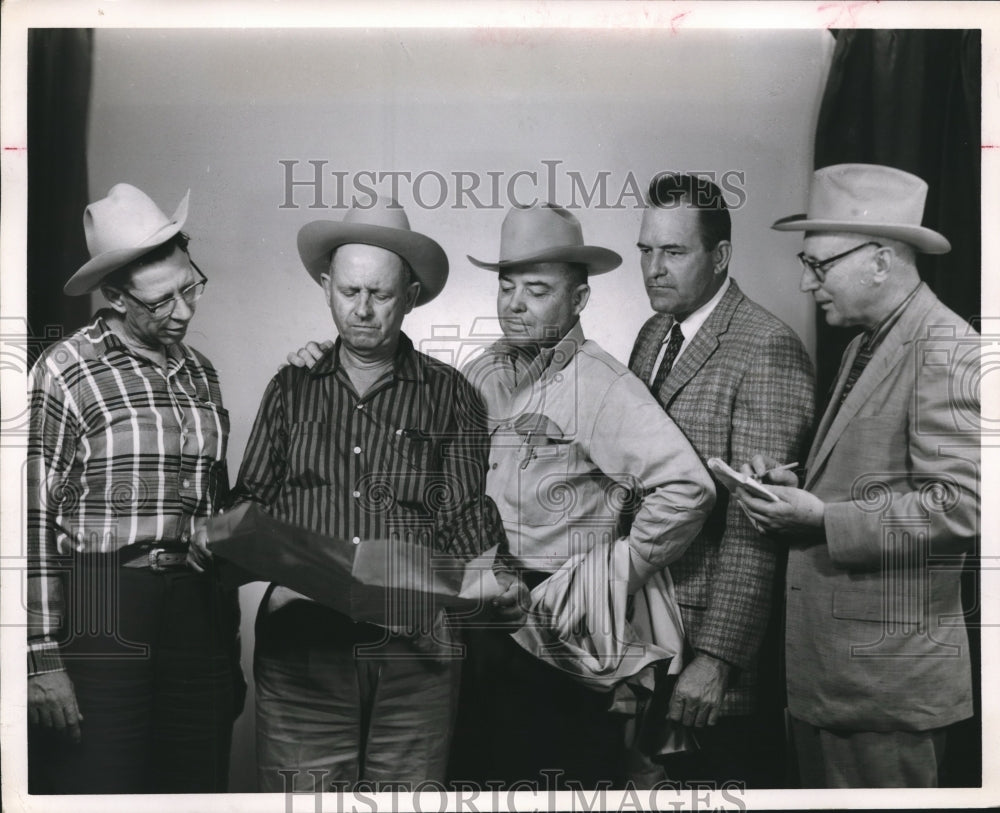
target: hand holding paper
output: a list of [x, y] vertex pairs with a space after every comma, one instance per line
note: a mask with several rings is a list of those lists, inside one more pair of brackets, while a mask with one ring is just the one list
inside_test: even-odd
[[724, 461], [719, 458], [710, 458], [707, 462], [708, 468], [729, 491], [735, 493], [742, 485], [748, 491], [763, 499], [771, 501], [778, 501], [779, 499], [772, 491], [753, 478], [752, 474], [737, 471], [732, 468]]

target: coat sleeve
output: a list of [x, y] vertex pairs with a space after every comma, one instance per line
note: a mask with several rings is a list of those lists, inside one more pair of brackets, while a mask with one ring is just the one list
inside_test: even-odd
[[[736, 469], [760, 452], [782, 462], [801, 462], [813, 427], [814, 407], [814, 376], [811, 362], [800, 341], [792, 333], [776, 333], [755, 345], [752, 363], [747, 364], [735, 397], [731, 418], [729, 463]], [[760, 646], [770, 614], [777, 556], [774, 543], [755, 530], [735, 499], [727, 496], [725, 526], [710, 587], [705, 615], [691, 642], [694, 648], [741, 668], [750, 668]]]

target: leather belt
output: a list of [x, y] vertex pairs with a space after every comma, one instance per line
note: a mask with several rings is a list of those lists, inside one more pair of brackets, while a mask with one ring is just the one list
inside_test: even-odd
[[122, 564], [123, 567], [134, 568], [146, 568], [158, 572], [183, 570], [187, 568], [187, 560], [188, 544], [179, 542], [159, 542], [155, 543], [142, 543], [122, 549], [122, 555], [127, 555], [134, 550], [135, 556]]

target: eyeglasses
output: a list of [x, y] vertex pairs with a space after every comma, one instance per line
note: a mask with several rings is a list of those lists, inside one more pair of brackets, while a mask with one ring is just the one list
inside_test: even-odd
[[177, 293], [154, 303], [147, 303], [125, 290], [121, 290], [123, 294], [144, 308], [154, 317], [161, 318], [171, 314], [176, 307], [178, 297], [188, 305], [193, 305], [202, 295], [207, 284], [207, 279], [199, 267], [189, 257], [189, 262], [202, 279], [186, 287]]
[[797, 256], [804, 270], [810, 270], [821, 285], [824, 282], [832, 264], [864, 248], [871, 246], [884, 247], [880, 244], [873, 241], [869, 241], [842, 253], [823, 260], [815, 260], [808, 258], [804, 252], [800, 252]]

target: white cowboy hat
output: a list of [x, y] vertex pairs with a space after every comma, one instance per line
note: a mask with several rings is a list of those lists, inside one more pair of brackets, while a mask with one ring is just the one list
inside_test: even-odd
[[921, 225], [928, 185], [917, 176], [891, 167], [868, 164], [841, 164], [823, 168], [815, 171], [809, 197], [808, 212], [783, 218], [773, 223], [772, 228], [780, 231], [850, 232], [899, 240], [910, 244], [923, 253], [942, 254], [951, 250], [950, 242], [942, 235]]
[[321, 283], [321, 276], [329, 272], [331, 255], [337, 247], [347, 244], [364, 244], [383, 248], [400, 256], [409, 264], [420, 283], [420, 291], [414, 305], [423, 305], [437, 296], [443, 288], [448, 276], [449, 263], [446, 254], [439, 244], [427, 236], [411, 230], [408, 219], [402, 207], [394, 200], [376, 198], [371, 206], [366, 208], [355, 206], [348, 211], [342, 221], [319, 220], [308, 223], [299, 230], [297, 240], [299, 255], [306, 269], [317, 283]]
[[606, 248], [585, 245], [580, 221], [563, 207], [550, 203], [526, 207], [514, 207], [507, 214], [501, 227], [500, 258], [495, 263], [478, 260], [467, 254], [468, 259], [477, 267], [495, 271], [522, 264], [550, 262], [565, 262], [585, 265], [590, 275], [607, 272], [619, 266], [623, 260], [619, 254]]
[[86, 208], [83, 219], [86, 241], [91, 257], [65, 284], [64, 292], [69, 295], [81, 295], [96, 289], [107, 275], [168, 241], [181, 230], [187, 217], [190, 190], [186, 193], [172, 216], [168, 218], [144, 192], [126, 182], [114, 185], [106, 197], [91, 204]]

